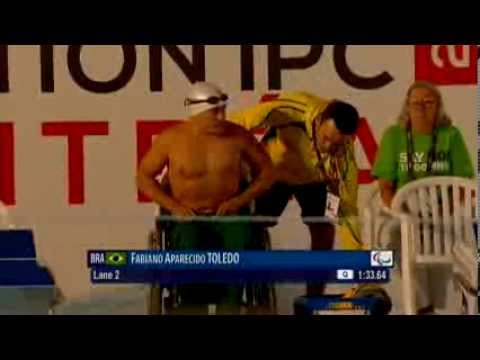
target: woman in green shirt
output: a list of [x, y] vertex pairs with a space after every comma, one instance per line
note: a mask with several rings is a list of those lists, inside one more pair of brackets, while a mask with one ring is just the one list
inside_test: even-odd
[[[415, 82], [409, 89], [400, 115], [396, 124], [389, 127], [383, 135], [381, 143], [373, 169], [373, 176], [378, 179], [382, 200], [385, 206], [390, 207], [396, 191], [406, 184], [417, 179], [429, 176], [456, 176], [468, 178], [474, 178], [474, 172], [471, 160], [463, 137], [458, 129], [452, 123], [444, 108], [444, 103], [440, 92], [434, 85], [424, 82]], [[419, 294], [420, 296], [425, 295], [419, 302], [425, 304], [418, 313], [426, 313], [433, 312], [433, 302], [429, 294]], [[424, 289], [428, 288], [428, 284], [422, 283], [418, 288], [420, 293]], [[435, 270], [436, 275], [440, 274], [441, 270]]]
[[390, 206], [395, 192], [404, 185], [411, 181], [428, 176], [456, 176], [470, 178], [474, 178], [474, 171], [470, 157], [462, 135], [445, 112], [441, 94], [433, 85], [423, 82], [416, 82], [408, 91], [406, 100], [401, 114], [398, 123], [388, 128], [383, 135], [372, 174], [378, 179], [381, 192], [382, 199], [386, 206]]

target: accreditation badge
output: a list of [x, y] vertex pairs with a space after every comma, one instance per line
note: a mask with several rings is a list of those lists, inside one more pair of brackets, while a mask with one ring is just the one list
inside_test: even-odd
[[325, 216], [333, 220], [337, 220], [338, 218], [339, 209], [340, 205], [340, 197], [336, 195], [331, 192], [327, 192], [326, 207], [325, 212]]

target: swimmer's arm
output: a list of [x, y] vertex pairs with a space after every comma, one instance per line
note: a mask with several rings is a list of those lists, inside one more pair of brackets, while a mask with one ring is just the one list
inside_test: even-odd
[[263, 145], [262, 145], [256, 140], [254, 136], [247, 132], [244, 135], [243, 154], [243, 158], [252, 169], [256, 177], [249, 187], [241, 194], [237, 198], [242, 204], [246, 205], [269, 189], [275, 181], [275, 177], [274, 168], [271, 160]]
[[242, 149], [242, 160], [246, 162], [252, 169], [253, 173], [257, 174], [253, 182], [243, 193], [228, 200], [221, 204], [217, 211], [217, 215], [221, 216], [231, 214], [236, 214], [240, 210], [245, 207], [254, 199], [270, 188], [274, 181], [273, 165], [271, 160], [263, 146], [245, 129], [239, 128], [240, 134], [242, 141], [241, 145]]
[[159, 136], [153, 144], [151, 148], [141, 161], [137, 174], [136, 181], [138, 189], [162, 207], [173, 213], [175, 212], [179, 205], [175, 200], [164, 191], [156, 179], [156, 178], [168, 164], [168, 157], [169, 145], [171, 142], [171, 134], [168, 132]]

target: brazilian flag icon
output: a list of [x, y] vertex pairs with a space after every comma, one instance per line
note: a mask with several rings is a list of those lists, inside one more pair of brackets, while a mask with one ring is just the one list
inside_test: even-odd
[[127, 264], [127, 253], [125, 252], [106, 252], [105, 261], [106, 265], [115, 266], [122, 266]]

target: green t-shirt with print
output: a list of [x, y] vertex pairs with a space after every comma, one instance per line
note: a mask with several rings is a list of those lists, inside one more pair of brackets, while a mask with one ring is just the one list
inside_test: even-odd
[[[437, 129], [437, 143], [435, 151], [436, 155], [431, 167], [431, 173], [427, 175], [427, 163], [428, 153], [432, 145], [432, 135], [417, 133], [412, 130], [414, 175], [416, 179], [428, 176], [455, 176], [469, 178], [474, 178], [474, 172], [471, 160], [463, 138], [459, 130], [453, 126], [444, 126]], [[408, 173], [407, 136], [407, 132], [404, 126], [397, 124], [388, 128], [383, 135], [372, 172], [374, 177], [395, 182], [398, 189], [410, 181], [415, 180], [410, 178]]]

